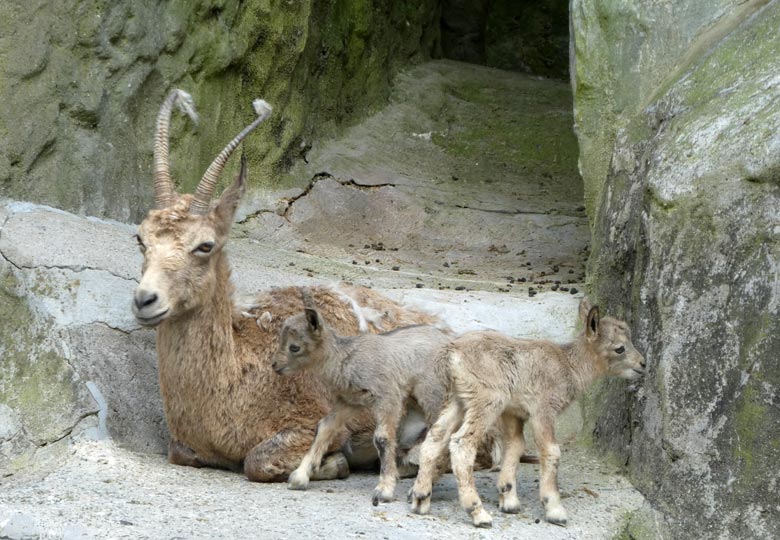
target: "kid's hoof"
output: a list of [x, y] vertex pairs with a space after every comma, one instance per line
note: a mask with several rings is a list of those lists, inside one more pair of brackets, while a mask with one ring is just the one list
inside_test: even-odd
[[563, 507], [558, 507], [546, 510], [546, 521], [552, 524], [560, 526], [566, 526], [568, 520], [567, 518], [567, 514]]
[[377, 507], [380, 502], [392, 502], [394, 499], [392, 493], [383, 492], [382, 490], [377, 488], [374, 491], [372, 498], [372, 505]]
[[309, 483], [309, 479], [308, 475], [304, 472], [296, 469], [290, 476], [288, 480], [288, 489], [295, 490], [306, 490]]
[[423, 494], [410, 492], [410, 501], [412, 504], [411, 511], [416, 514], [423, 515], [428, 514], [430, 510], [431, 493]]
[[518, 501], [513, 503], [503, 503], [498, 506], [501, 512], [509, 514], [516, 514], [520, 512], [520, 505]]
[[567, 519], [560, 519], [547, 517], [546, 520], [551, 524], [559, 526], [564, 527], [567, 525]]
[[504, 513], [513, 514], [519, 513], [520, 509], [520, 503], [513, 485], [511, 483], [507, 483], [499, 488], [499, 510]]
[[481, 528], [488, 528], [492, 527], [492, 518], [490, 514], [482, 508], [477, 509], [472, 515], [472, 519], [474, 526]]

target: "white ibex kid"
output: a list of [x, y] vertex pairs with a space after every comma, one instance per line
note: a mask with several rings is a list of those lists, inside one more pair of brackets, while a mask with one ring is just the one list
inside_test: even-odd
[[452, 395], [421, 447], [419, 472], [411, 492], [412, 511], [422, 514], [429, 513], [432, 485], [437, 474], [437, 463], [448, 442], [453, 471], [457, 479], [461, 506], [471, 515], [474, 526], [490, 527], [493, 519], [483, 507], [476, 489], [473, 471], [475, 452], [480, 441], [491, 426], [500, 420], [504, 439], [501, 469], [497, 481], [500, 511], [517, 514], [520, 507], [516, 489], [516, 472], [518, 460], [524, 449], [523, 429], [525, 422], [530, 422], [541, 457], [540, 497], [545, 509], [546, 521], [564, 526], [568, 519], [557, 485], [557, 472], [561, 453], [554, 434], [554, 423], [558, 415], [594, 381], [605, 374], [630, 379], [638, 378], [644, 373], [645, 361], [631, 343], [630, 329], [625, 322], [609, 318], [600, 319], [598, 307], [591, 307], [586, 298], [580, 304], [580, 316], [585, 324], [584, 332], [571, 344], [560, 346], [548, 341], [516, 339], [494, 332], [483, 331], [468, 333], [454, 340], [447, 349], [452, 379]]
[[446, 357], [440, 354], [451, 338], [435, 326], [418, 325], [401, 328], [382, 334], [366, 334], [350, 337], [338, 336], [323, 320], [308, 294], [304, 292], [304, 313], [288, 318], [281, 329], [278, 349], [272, 366], [279, 374], [286, 375], [305, 368], [312, 368], [332, 394], [332, 411], [319, 422], [315, 438], [310, 449], [289, 479], [290, 489], [305, 489], [336, 435], [343, 429], [349, 420], [367, 408], [372, 412], [376, 422], [374, 441], [380, 460], [380, 479], [371, 499], [374, 505], [392, 500], [397, 479], [396, 451], [398, 427], [408, 399], [413, 398], [421, 408], [429, 425], [437, 417], [446, 396], [448, 381]]

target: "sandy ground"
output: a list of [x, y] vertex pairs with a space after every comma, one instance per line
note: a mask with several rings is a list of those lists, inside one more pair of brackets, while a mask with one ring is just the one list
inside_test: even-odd
[[537, 466], [522, 465], [519, 474], [519, 495], [525, 506], [520, 515], [499, 514], [494, 484], [496, 472], [477, 472], [477, 483], [487, 508], [495, 508], [493, 529], [476, 530], [458, 504], [454, 478], [447, 474], [436, 487], [430, 516], [411, 515], [404, 497], [413, 480], [401, 480], [397, 489], [398, 501], [373, 507], [369, 499], [377, 476], [358, 473], [343, 481], [315, 482], [307, 492], [289, 491], [284, 484], [261, 485], [252, 483], [239, 474], [207, 469], [199, 470], [168, 465], [163, 456], [131, 453], [115, 446], [110, 440], [94, 441], [83, 440], [68, 447], [66, 462], [54, 472], [35, 482], [22, 477], [6, 484], [0, 499], [0, 538], [125, 538], [129, 539], [354, 538], [410, 539], [415, 538], [499, 538], [592, 539], [609, 538], [615, 533], [625, 511], [638, 507], [642, 499], [620, 475], [573, 447], [565, 451], [560, 473], [562, 490], [572, 523], [566, 528], [545, 524], [537, 490]]

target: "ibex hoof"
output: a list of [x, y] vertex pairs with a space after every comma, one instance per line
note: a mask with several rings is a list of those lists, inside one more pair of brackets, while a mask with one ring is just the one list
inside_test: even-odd
[[561, 506], [555, 506], [557, 507], [547, 508], [545, 517], [547, 522], [556, 525], [562, 526], [566, 526], [568, 520], [566, 510]]
[[392, 502], [394, 499], [392, 492], [388, 492], [377, 487], [374, 491], [372, 498], [372, 506], [378, 506], [379, 502]]
[[411, 511], [416, 514], [424, 515], [430, 512], [431, 493], [419, 493], [411, 491], [409, 495], [409, 501], [412, 504]]
[[312, 479], [317, 480], [322, 480], [343, 479], [349, 477], [349, 465], [344, 455], [341, 452], [329, 455], [323, 461], [321, 466], [316, 470], [312, 476]]
[[288, 489], [295, 490], [306, 490], [308, 486], [309, 482], [309, 478], [307, 474], [303, 471], [296, 469], [290, 476], [288, 480]]
[[520, 512], [521, 506], [519, 501], [504, 501], [499, 504], [499, 508], [501, 512], [511, 514], [516, 514]]
[[488, 528], [492, 527], [492, 517], [485, 509], [481, 507], [472, 513], [472, 517], [473, 525], [480, 528]]

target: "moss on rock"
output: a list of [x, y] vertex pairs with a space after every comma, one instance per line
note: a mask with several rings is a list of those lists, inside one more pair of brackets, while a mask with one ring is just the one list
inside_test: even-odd
[[177, 117], [172, 130], [172, 156], [175, 178], [182, 189], [191, 189], [215, 155], [252, 118], [251, 99], [262, 96], [276, 108], [273, 117], [246, 144], [251, 166], [250, 183], [269, 183], [314, 140], [358, 119], [387, 98], [389, 78], [403, 65], [431, 57], [438, 44], [438, 1], [338, 0], [285, 2], [222, 0], [177, 1], [153, 4], [129, 0], [49, 3], [38, 0], [32, 3], [5, 2], [0, 5], [0, 158], [0, 195], [43, 203], [87, 214], [138, 222], [151, 203], [151, 149], [154, 120], [160, 103], [170, 88], [181, 87], [193, 93], [203, 121], [196, 129]]
[[[445, 132], [433, 132], [432, 140], [451, 154], [480, 161], [511, 164], [513, 168], [530, 175], [541, 174], [570, 177], [576, 174], [577, 142], [571, 129], [570, 92], [568, 87], [554, 81], [527, 78], [516, 84], [515, 93], [506, 92], [497, 97], [496, 82], [491, 87], [472, 80], [448, 87], [448, 99], [466, 102], [474, 107], [475, 115], [489, 116], [483, 110], [491, 108], [490, 122], [464, 122], [457, 118], [448, 118], [449, 130]], [[579, 180], [572, 178], [570, 182], [572, 199], [579, 199]], [[519, 114], [515, 111], [522, 111], [522, 123], [517, 120]], [[501, 108], [506, 108], [506, 114], [499, 113]]]
[[[15, 274], [11, 266], [3, 262], [0, 266], [0, 319], [3, 323], [0, 327], [0, 357], [4, 360], [0, 364], [0, 402], [13, 410], [21, 425], [24, 439], [39, 447], [65, 437], [81, 418], [96, 411], [95, 405], [86, 389], [66, 360], [51, 346], [56, 337], [45, 335], [40, 324], [29, 308], [23, 294], [25, 286]], [[9, 453], [0, 452], [0, 465], [15, 454], [16, 446], [12, 446]], [[18, 433], [9, 433], [13, 438]]]
[[753, 0], [747, 3], [725, 0], [704, 3], [676, 1], [670, 2], [638, 3], [632, 0], [572, 0], [571, 5], [572, 81], [574, 92], [575, 118], [580, 146], [580, 169], [584, 179], [586, 205], [592, 218], [598, 214], [602, 190], [609, 168], [618, 132], [632, 122], [636, 115], [654, 101], [662, 90], [675, 82], [685, 70], [705, 56], [715, 40], [754, 12], [767, 0]]

